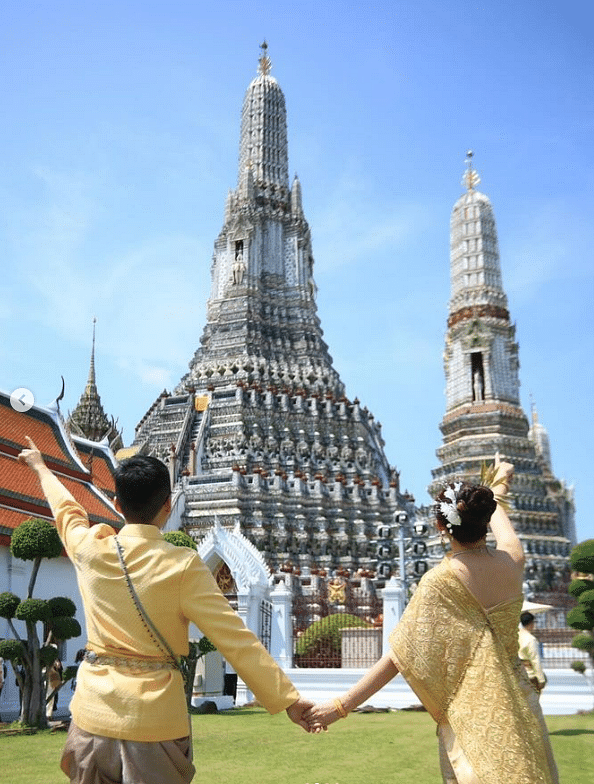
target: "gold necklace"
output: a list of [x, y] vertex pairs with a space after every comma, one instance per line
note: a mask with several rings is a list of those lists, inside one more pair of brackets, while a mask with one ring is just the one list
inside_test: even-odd
[[491, 554], [491, 549], [486, 545], [480, 545], [479, 547], [467, 548], [463, 550], [453, 553], [451, 553], [451, 557], [454, 558], [467, 553], [476, 552], [481, 552], [483, 551]]

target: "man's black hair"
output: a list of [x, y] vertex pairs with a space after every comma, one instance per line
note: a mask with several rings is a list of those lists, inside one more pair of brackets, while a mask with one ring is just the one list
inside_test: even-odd
[[520, 621], [523, 627], [527, 626], [535, 620], [535, 616], [528, 611], [521, 612]]
[[133, 523], [150, 524], [157, 515], [171, 494], [171, 486], [169, 472], [163, 461], [151, 456], [137, 455], [122, 461], [115, 472], [115, 483], [116, 497], [119, 502], [123, 514], [127, 521]]

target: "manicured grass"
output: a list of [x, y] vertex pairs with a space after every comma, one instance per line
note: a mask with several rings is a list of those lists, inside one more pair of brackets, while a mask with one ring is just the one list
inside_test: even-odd
[[[199, 769], [194, 782], [210, 780], [242, 784], [369, 784], [440, 784], [434, 723], [426, 713], [404, 712], [368, 714], [355, 714], [331, 727], [328, 733], [311, 737], [288, 721], [284, 715], [271, 717], [261, 709], [240, 709], [219, 714], [193, 716], [195, 763]], [[66, 784], [67, 780], [57, 766], [66, 734], [45, 732], [32, 736], [0, 737], [0, 780], [12, 784]], [[583, 782], [585, 760], [594, 758], [594, 714], [546, 717], [562, 783]], [[208, 771], [208, 779], [200, 770]]]

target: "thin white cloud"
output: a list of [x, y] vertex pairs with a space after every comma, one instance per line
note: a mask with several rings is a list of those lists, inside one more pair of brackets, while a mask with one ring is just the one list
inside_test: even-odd
[[517, 223], [522, 227], [517, 233], [506, 237], [501, 250], [504, 281], [504, 288], [516, 299], [533, 299], [537, 297], [542, 286], [557, 279], [566, 279], [592, 275], [590, 250], [594, 237], [590, 223], [579, 204], [571, 205], [550, 201], [545, 203], [531, 204], [526, 215], [518, 217]]

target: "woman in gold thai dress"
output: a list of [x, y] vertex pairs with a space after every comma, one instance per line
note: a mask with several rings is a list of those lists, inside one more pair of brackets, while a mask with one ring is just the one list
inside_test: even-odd
[[[319, 731], [357, 707], [401, 672], [436, 722], [443, 784], [557, 784], [558, 776], [537, 694], [528, 680], [518, 658], [518, 624], [521, 611], [524, 558], [522, 547], [502, 504], [488, 487], [457, 482], [447, 486], [438, 497], [436, 510], [437, 528], [451, 545], [448, 555], [422, 578], [398, 625], [390, 636], [391, 650], [350, 690], [334, 702], [312, 708], [307, 718], [312, 731]], [[497, 461], [497, 472], [491, 484], [506, 491], [514, 467]], [[496, 548], [486, 546], [488, 523], [495, 538]]]

